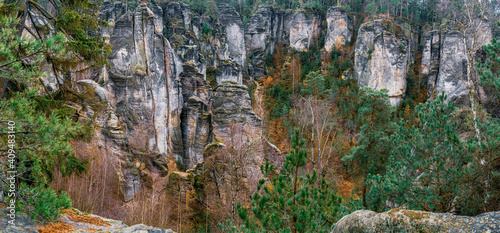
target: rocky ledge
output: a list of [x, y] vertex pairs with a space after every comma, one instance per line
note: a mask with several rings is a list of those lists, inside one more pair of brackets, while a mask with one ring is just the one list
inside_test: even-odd
[[395, 209], [382, 213], [377, 213], [367, 210], [360, 210], [344, 217], [338, 221], [332, 232], [333, 233], [338, 233], [347, 232], [354, 233], [397, 232], [465, 232], [469, 233], [478, 232], [500, 232], [500, 211], [496, 212], [489, 212], [474, 217], [464, 216], [459, 216], [448, 213], [436, 213], [421, 211], [417, 211], [401, 209]]
[[63, 233], [75, 232], [82, 233], [91, 232], [134, 233], [176, 233], [171, 230], [167, 230], [159, 228], [148, 226], [141, 224], [130, 226], [125, 225], [122, 221], [104, 218], [96, 215], [83, 213], [77, 210], [64, 210], [60, 218], [55, 222], [46, 224], [36, 223], [29, 218], [21, 215], [15, 217], [15, 225], [9, 223], [8, 210], [4, 204], [0, 202], [0, 232], [7, 233], [32, 233], [36, 232], [43, 233]]

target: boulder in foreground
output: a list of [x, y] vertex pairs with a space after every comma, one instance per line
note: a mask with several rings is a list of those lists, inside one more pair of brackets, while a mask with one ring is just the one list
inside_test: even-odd
[[345, 216], [338, 221], [332, 232], [337, 233], [348, 232], [352, 233], [391, 232], [482, 232], [500, 232], [500, 211], [484, 213], [475, 217], [463, 216], [459, 216], [448, 213], [436, 213], [421, 211], [417, 211], [401, 209], [394, 209], [387, 212], [379, 213], [367, 210], [362, 210], [356, 211], [349, 215]]

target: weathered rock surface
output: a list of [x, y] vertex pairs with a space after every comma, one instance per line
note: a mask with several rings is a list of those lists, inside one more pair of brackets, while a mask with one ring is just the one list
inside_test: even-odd
[[[117, 5], [107, 4], [101, 17], [110, 21], [119, 16], [110, 31], [110, 44], [114, 45], [110, 58], [109, 79], [102, 88], [96, 82], [84, 81], [80, 83], [94, 89], [99, 97], [108, 100], [108, 112], [101, 123], [102, 131], [99, 135], [106, 146], [107, 153], [116, 159], [121, 193], [125, 202], [132, 200], [141, 190], [145, 184], [145, 177], [157, 176], [164, 177], [169, 173], [169, 166], [175, 166], [176, 162], [188, 169], [203, 161], [203, 152], [206, 146], [216, 140], [225, 141], [229, 140], [229, 122], [248, 127], [251, 139], [262, 140], [262, 123], [253, 113], [247, 88], [242, 83], [246, 56], [243, 24], [240, 17], [234, 8], [226, 4], [218, 5], [220, 16], [217, 22], [190, 13], [189, 6], [183, 3], [169, 2], [159, 7], [155, 1], [148, 3], [142, 3], [132, 12], [114, 14], [108, 11]], [[215, 70], [215, 77], [220, 91], [214, 93], [207, 79], [207, 64]], [[212, 37], [198, 30], [204, 23], [216, 27], [210, 33]], [[262, 159], [254, 162], [259, 166]], [[231, 83], [235, 86], [227, 85], [221, 83]], [[282, 31], [277, 28], [270, 31]], [[221, 100], [220, 95], [226, 96]], [[196, 27], [198, 32], [194, 33]], [[171, 42], [164, 35], [170, 38]]]
[[273, 54], [275, 45], [279, 43], [285, 42], [289, 33], [285, 29], [285, 21], [287, 18], [287, 13], [280, 8], [269, 6], [260, 6], [254, 15], [250, 19], [245, 32], [245, 45], [249, 60], [247, 64], [250, 77], [256, 79], [265, 76], [266, 57], [269, 53]]
[[102, 36], [110, 38], [114, 28], [116, 21], [126, 12], [126, 8], [124, 4], [122, 2], [118, 2], [104, 1], [102, 4], [101, 8], [98, 15], [99, 19], [108, 22], [109, 26], [110, 27], [102, 27], [100, 28]]
[[[439, 65], [439, 72], [437, 76], [436, 83], [432, 97], [444, 93], [447, 97], [447, 102], [451, 101], [456, 103], [457, 106], [470, 106], [469, 90], [481, 90], [482, 88], [478, 86], [473, 86], [469, 87], [467, 73], [468, 73], [467, 54], [473, 51], [480, 51], [484, 45], [490, 43], [492, 36], [491, 28], [487, 21], [477, 21], [473, 31], [472, 30], [465, 33], [455, 30], [450, 30], [443, 33], [441, 39]], [[479, 99], [487, 99], [488, 97], [485, 92], [479, 91]], [[474, 69], [470, 69], [471, 77], [475, 80], [476, 74]]]
[[333, 7], [333, 6], [328, 9], [326, 17], [327, 25], [327, 33], [325, 43], [325, 50], [329, 52], [331, 51], [333, 47], [337, 48], [337, 49], [341, 46], [345, 45], [350, 42], [352, 37], [353, 25], [346, 12], [344, 8], [338, 7]]
[[179, 77], [181, 81], [183, 89], [183, 97], [185, 101], [181, 117], [181, 124], [184, 148], [183, 161], [184, 165], [188, 168], [192, 167], [198, 163], [203, 161], [203, 151], [206, 145], [210, 143], [212, 133], [211, 126], [211, 114], [209, 111], [211, 104], [212, 92], [209, 83], [203, 79], [203, 75], [198, 72], [197, 68], [193, 62], [185, 62], [183, 70]]
[[320, 31], [320, 27], [321, 22], [320, 18], [316, 15], [312, 13], [302, 9], [296, 11], [293, 15], [290, 24], [290, 33], [289, 40], [290, 46], [296, 50], [308, 50], [311, 44], [315, 38], [318, 38]]
[[[131, 114], [135, 115], [141, 123], [141, 128], [145, 126], [145, 131], [139, 130], [141, 141], [133, 144], [141, 145], [142, 149], [154, 151], [164, 154], [175, 152], [172, 146], [178, 138], [170, 136], [180, 132], [178, 123], [182, 105], [182, 96], [180, 92], [180, 85], [176, 78], [175, 66], [172, 59], [173, 53], [169, 43], [161, 34], [163, 28], [156, 28], [155, 20], [161, 19], [161, 15], [154, 14], [144, 3], [135, 10], [134, 15], [126, 14], [118, 20], [110, 41], [114, 45], [110, 60], [110, 77], [112, 81], [112, 88], [116, 103], [124, 102]], [[129, 128], [127, 133], [133, 135], [135, 130]], [[130, 126], [135, 122], [127, 122]]]
[[[168, 230], [141, 224], [130, 226], [125, 225], [122, 221], [105, 218], [92, 214], [84, 214], [77, 210], [65, 210], [71, 212], [71, 215], [67, 212], [62, 215], [57, 221], [61, 227], [64, 227], [65, 232], [80, 233], [94, 232], [127, 233], [176, 233], [169, 229]], [[7, 209], [3, 207], [0, 207], [0, 231], [6, 233], [24, 233], [47, 232], [58, 230], [62, 230], [64, 229], [56, 229], [48, 224], [44, 224], [36, 223], [29, 218], [23, 215], [16, 215], [15, 225], [8, 224], [9, 217], [7, 215]]]
[[[133, 13], [127, 12], [117, 21], [111, 37], [110, 42], [113, 46], [113, 50], [109, 59], [110, 63], [110, 82], [107, 87], [111, 96], [109, 103], [126, 125], [127, 143], [126, 147], [136, 150], [151, 153], [157, 153], [167, 156], [180, 157], [182, 152], [182, 140], [180, 124], [180, 116], [182, 108], [182, 99], [181, 86], [177, 79], [176, 74], [173, 51], [169, 43], [162, 35], [163, 27], [159, 28], [162, 17], [161, 8], [155, 5], [151, 6], [153, 11], [142, 2]], [[137, 176], [125, 173], [120, 176], [125, 180], [124, 190], [136, 190], [139, 180]], [[134, 196], [125, 195], [127, 201]], [[124, 148], [125, 152], [129, 148]]]
[[214, 128], [214, 133], [219, 137], [226, 138], [230, 138], [230, 132], [226, 129], [229, 129], [231, 124], [237, 124], [255, 127], [254, 131], [248, 134], [258, 135], [261, 134], [262, 121], [253, 111], [250, 97], [248, 93], [248, 89], [246, 86], [233, 81], [227, 81], [221, 83], [215, 91], [213, 99], [212, 109]]
[[440, 36], [439, 31], [433, 30], [425, 34], [423, 39], [424, 47], [422, 55], [421, 72], [427, 84], [427, 93], [429, 97], [433, 94], [439, 69], [440, 49]]
[[244, 38], [244, 27], [240, 16], [236, 10], [231, 6], [225, 3], [221, 3], [218, 8], [220, 14], [221, 30], [222, 34], [220, 38], [219, 45], [217, 49], [217, 54], [220, 60], [220, 63], [224, 63], [226, 65], [220, 66], [221, 72], [218, 72], [216, 78], [218, 83], [229, 80], [233, 80], [239, 83], [243, 83], [243, 75], [242, 73], [246, 57], [246, 54]]
[[359, 30], [355, 50], [355, 76], [360, 87], [369, 87], [375, 90], [387, 89], [391, 104], [394, 106], [400, 103], [404, 96], [406, 89], [406, 83], [407, 65], [409, 61], [409, 50], [406, 38], [400, 38], [389, 32], [380, 19], [362, 24]]
[[94, 91], [94, 94], [98, 97], [100, 101], [105, 101], [108, 99], [107, 96], [107, 91], [106, 89], [102, 87], [94, 81], [92, 80], [86, 80], [88, 79], [84, 80], [77, 81], [77, 83], [87, 88], [89, 88]]
[[463, 37], [459, 31], [454, 30], [443, 33], [442, 39], [440, 55], [439, 71], [434, 92], [437, 96], [443, 92], [447, 97], [447, 102], [451, 101], [460, 103], [460, 105], [469, 103], [467, 83], [467, 60]]
[[246, 161], [246, 169], [248, 182], [255, 183], [261, 178], [260, 169], [260, 165], [264, 163], [264, 150], [267, 145], [267, 141], [262, 136], [262, 132], [263, 128], [262, 121], [253, 111], [249, 94], [246, 86], [233, 81], [226, 81], [221, 83], [215, 91], [212, 104], [212, 113], [214, 140], [233, 147], [243, 149], [248, 154], [244, 157]]
[[346, 232], [355, 233], [396, 232], [461, 232], [465, 233], [480, 232], [500, 232], [500, 212], [491, 212], [482, 214], [474, 217], [462, 216], [458, 216], [451, 214], [435, 213], [429, 212], [398, 209], [394, 209], [387, 212], [378, 214], [372, 211], [366, 210], [360, 210], [344, 217], [337, 222], [332, 233], [342, 233]]

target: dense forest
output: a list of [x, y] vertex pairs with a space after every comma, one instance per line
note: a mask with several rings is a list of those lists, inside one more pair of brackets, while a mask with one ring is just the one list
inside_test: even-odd
[[[126, 144], [130, 162], [119, 167], [138, 166], [128, 170], [141, 179], [141, 194], [122, 202], [115, 193], [107, 195], [104, 186], [117, 186], [124, 178], [106, 169], [113, 161], [99, 159], [103, 156], [98, 149], [82, 149], [103, 137], [115, 138], [116, 147], [124, 148], [123, 135], [139, 127], [141, 121], [125, 102], [118, 102], [116, 114], [124, 126], [106, 128], [111, 119], [109, 103], [99, 92], [101, 87], [118, 78], [102, 79], [103, 73], [114, 71], [109, 60], [116, 57], [107, 31], [119, 21], [103, 20], [100, 8], [111, 1], [74, 0], [5, 0], [0, 3], [0, 120], [1, 182], [3, 203], [16, 202], [15, 210], [39, 222], [55, 222], [65, 209], [73, 207], [80, 210], [122, 220], [129, 224], [143, 223], [180, 232], [330, 232], [340, 218], [361, 209], [383, 212], [396, 208], [472, 216], [500, 209], [500, 40], [500, 1], [438, 0], [181, 0], [189, 9], [189, 17], [200, 19], [200, 36], [194, 36], [182, 22], [165, 20], [163, 31], [154, 33], [176, 50], [194, 41], [209, 44], [222, 33], [219, 6], [224, 3], [236, 9], [245, 29], [252, 23], [252, 17], [265, 5], [286, 13], [302, 11], [318, 16], [320, 31], [306, 49], [298, 50], [281, 41], [258, 55], [247, 53], [242, 73], [254, 113], [262, 120], [262, 136], [281, 153], [273, 157], [266, 157], [253, 167], [255, 153], [261, 153], [240, 136], [249, 134], [249, 129], [231, 124], [227, 130], [230, 140], [223, 143], [216, 136], [202, 149], [203, 161], [191, 164], [179, 158], [154, 156]], [[404, 97], [394, 105], [389, 90], [360, 87], [355, 69], [356, 43], [362, 25], [379, 19], [388, 32], [401, 41], [396, 47], [407, 54]], [[444, 93], [434, 93], [423, 70], [424, 34], [433, 30], [454, 30], [461, 33], [465, 45], [464, 80], [466, 101], [449, 101]], [[331, 6], [341, 7], [352, 23], [352, 40], [325, 50], [327, 15]], [[122, 3], [128, 13], [150, 4], [163, 9], [174, 1], [167, 0], [147, 1], [124, 0], [111, 3]], [[205, 78], [211, 92], [224, 87], [217, 80], [218, 68], [206, 62], [205, 71], [195, 74]], [[475, 44], [476, 35], [484, 34], [479, 22], [491, 24], [492, 41], [484, 46]], [[150, 68], [137, 65], [133, 73], [138, 76], [153, 76]], [[259, 58], [263, 58], [261, 76], [254, 70]], [[155, 171], [160, 178], [144, 174], [142, 166]], [[155, 182], [166, 177], [160, 192], [156, 190]], [[487, 102], [480, 99], [482, 91], [491, 96]], [[153, 161], [151, 166], [139, 158], [138, 154]], [[257, 171], [255, 183], [247, 171]], [[9, 177], [15, 171], [15, 185], [10, 184]], [[188, 75], [186, 62], [180, 77]], [[370, 61], [373, 51], [369, 49], [366, 55]]]

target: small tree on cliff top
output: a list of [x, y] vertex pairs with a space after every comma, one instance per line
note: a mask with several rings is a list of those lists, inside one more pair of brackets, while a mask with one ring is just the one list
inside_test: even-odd
[[[239, 216], [246, 224], [241, 227], [241, 231], [252, 232], [328, 232], [330, 228], [336, 219], [340, 203], [340, 199], [332, 190], [324, 179], [320, 179], [315, 171], [311, 174], [302, 175], [308, 154], [304, 148], [304, 141], [300, 139], [298, 131], [296, 131], [292, 138], [292, 148], [286, 158], [286, 160], [280, 174], [275, 174], [273, 165], [267, 163], [261, 166], [261, 170], [266, 178], [261, 180], [257, 187], [257, 191], [252, 195], [251, 214], [248, 209], [239, 204]], [[229, 231], [240, 231], [235, 227], [232, 229], [225, 229]]]

